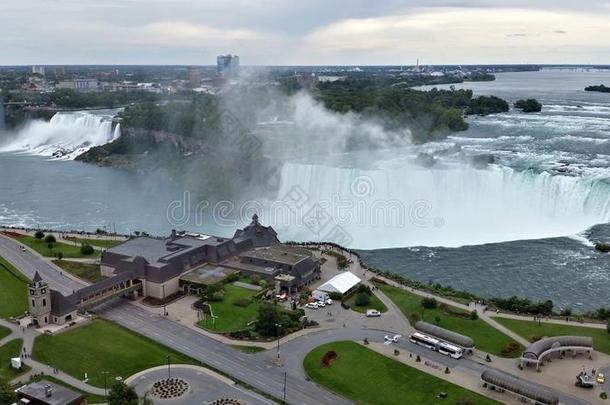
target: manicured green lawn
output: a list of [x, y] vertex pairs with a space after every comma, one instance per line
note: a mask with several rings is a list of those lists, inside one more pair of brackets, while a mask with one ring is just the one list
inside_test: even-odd
[[30, 247], [43, 256], [48, 257], [56, 257], [59, 252], [62, 252], [64, 258], [71, 258], [94, 257], [99, 256], [99, 251], [94, 251], [94, 253], [90, 255], [83, 255], [80, 251], [80, 246], [58, 242], [53, 243], [53, 249], [50, 250], [47, 243], [42, 240], [37, 239], [32, 236], [27, 235], [23, 235], [16, 238], [19, 241]]
[[23, 340], [21, 339], [14, 339], [0, 347], [0, 379], [11, 380], [28, 371], [29, 367], [23, 364], [21, 370], [16, 370], [11, 367], [10, 359], [14, 357], [20, 357]]
[[610, 354], [610, 335], [606, 329], [598, 329], [585, 327], [543, 323], [539, 324], [533, 321], [526, 321], [497, 317], [493, 317], [494, 320], [530, 341], [535, 337], [546, 337], [570, 335], [571, 336], [588, 336], [592, 337], [595, 350]]
[[234, 304], [241, 299], [251, 299], [258, 291], [247, 289], [230, 284], [226, 284], [223, 288], [225, 292], [223, 300], [219, 302], [210, 302], [214, 316], [216, 316], [215, 325], [211, 316], [208, 315], [206, 320], [199, 321], [197, 325], [212, 332], [223, 333], [245, 329], [249, 322], [256, 321], [258, 314], [259, 304], [253, 300], [246, 308]]
[[501, 353], [513, 340], [497, 330], [485, 322], [479, 319], [473, 320], [469, 319], [466, 311], [454, 307], [450, 307], [450, 312], [443, 310], [440, 306], [434, 309], [424, 309], [421, 303], [422, 297], [392, 286], [384, 285], [379, 285], [379, 289], [391, 299], [401, 310], [410, 321], [412, 314], [416, 314], [422, 320], [470, 337], [474, 340], [477, 348], [481, 350], [498, 356], [515, 358], [521, 355], [523, 348], [520, 344], [518, 349], [507, 354]]
[[0, 257], [0, 318], [8, 318], [22, 314], [27, 310], [27, 291], [26, 286], [29, 280], [15, 269], [10, 263]]
[[373, 294], [370, 295], [370, 303], [364, 306], [360, 306], [356, 305], [356, 296], [359, 294], [357, 293], [351, 296], [346, 302], [350, 305], [350, 309], [360, 313], [365, 313], [367, 309], [375, 309], [381, 312], [386, 312], [387, 308], [379, 298]]
[[231, 347], [240, 351], [246, 353], [252, 354], [262, 352], [266, 350], [268, 350], [263, 347], [257, 346], [236, 345], [235, 345], [230, 345]]
[[[436, 377], [423, 372], [375, 352], [354, 342], [344, 341], [326, 344], [319, 347], [307, 354], [304, 361], [304, 368], [308, 376], [317, 383], [359, 404], [374, 405], [432, 404], [449, 404], [470, 403], [479, 405], [498, 404], [498, 402]], [[332, 363], [330, 367], [324, 367], [320, 362], [326, 352], [334, 350], [338, 356]], [[448, 395], [446, 399], [437, 399], [439, 392], [444, 392]]]
[[107, 277], [102, 276], [100, 272], [100, 266], [96, 264], [78, 262], [66, 260], [53, 260], [53, 263], [75, 276], [92, 283], [95, 283], [102, 280]]
[[79, 379], [83, 379], [86, 372], [91, 384], [103, 388], [104, 380], [103, 370], [108, 372], [108, 381], [113, 381], [118, 376], [125, 378], [137, 372], [153, 367], [166, 364], [168, 354], [172, 363], [200, 364], [194, 360], [174, 351], [153, 341], [110, 322], [98, 319], [88, 324], [54, 336], [42, 335], [36, 338], [33, 351], [33, 358], [45, 364], [49, 364]]
[[11, 333], [11, 330], [3, 326], [0, 326], [0, 339], [2, 339], [7, 336]]
[[104, 248], [109, 248], [117, 245], [122, 243], [124, 241], [120, 240], [105, 239], [87, 238], [77, 238], [76, 241], [80, 248], [80, 244], [83, 243], [89, 244], [93, 246]]

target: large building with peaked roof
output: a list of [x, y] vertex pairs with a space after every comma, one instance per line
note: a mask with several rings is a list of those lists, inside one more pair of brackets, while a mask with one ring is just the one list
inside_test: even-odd
[[[67, 297], [56, 291], [45, 289], [45, 299], [41, 301], [42, 289], [37, 290], [36, 300], [29, 310], [39, 312], [36, 322], [40, 325], [48, 323], [63, 323], [73, 318], [76, 310], [85, 308], [117, 295], [128, 294], [163, 299], [179, 292], [194, 293], [199, 292], [206, 285], [217, 282], [232, 273], [255, 276], [274, 284], [280, 290], [294, 292], [320, 278], [322, 264], [309, 250], [281, 244], [273, 227], [261, 225], [257, 216], [253, 215], [251, 223], [242, 229], [238, 229], [232, 239], [187, 232], [173, 232], [168, 238], [135, 237], [102, 252], [100, 262], [101, 273], [106, 279], [77, 291]], [[49, 306], [49, 314], [43, 313], [43, 303]]]

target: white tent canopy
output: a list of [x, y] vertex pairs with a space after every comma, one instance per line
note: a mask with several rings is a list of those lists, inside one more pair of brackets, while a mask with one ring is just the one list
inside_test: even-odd
[[345, 293], [361, 282], [361, 280], [357, 276], [350, 272], [346, 271], [335, 276], [316, 289], [318, 290], [328, 292], [336, 292], [341, 294]]

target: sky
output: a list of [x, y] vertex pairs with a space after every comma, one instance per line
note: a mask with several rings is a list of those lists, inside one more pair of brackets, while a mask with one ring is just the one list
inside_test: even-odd
[[243, 65], [413, 65], [418, 58], [422, 64], [544, 63], [557, 64], [610, 64], [610, 0], [455, 0], [100, 0], [0, 0], [0, 65], [57, 64], [183, 64], [212, 65], [217, 55], [227, 53], [238, 54]]

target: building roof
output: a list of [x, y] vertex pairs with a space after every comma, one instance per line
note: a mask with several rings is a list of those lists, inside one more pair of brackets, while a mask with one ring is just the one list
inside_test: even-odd
[[[41, 380], [38, 382], [33, 382], [18, 389], [18, 392], [23, 395], [49, 405], [62, 405], [76, 402], [84, 397], [84, 395], [65, 387], [46, 380]], [[50, 391], [50, 396], [46, 395]]]
[[415, 323], [415, 328], [420, 331], [426, 333], [468, 349], [474, 348], [475, 344], [471, 338], [437, 326], [421, 321]]
[[280, 241], [278, 240], [276, 231], [270, 226], [264, 226], [258, 222], [258, 215], [254, 214], [251, 223], [242, 229], [238, 229], [234, 234], [234, 238], [249, 238], [252, 240], [254, 247], [269, 246]]
[[554, 337], [545, 337], [533, 343], [526, 348], [522, 355], [522, 358], [536, 360], [540, 359], [546, 351], [553, 349], [558, 349], [562, 347], [577, 347], [585, 349], [592, 349], [593, 345], [592, 337], [587, 336], [558, 336]]
[[559, 403], [559, 397], [542, 386], [522, 379], [515, 376], [496, 369], [487, 369], [481, 374], [481, 379], [486, 382], [493, 385], [534, 400], [540, 403], [548, 405], [555, 405]]
[[335, 276], [319, 287], [317, 289], [321, 291], [330, 292], [337, 292], [343, 294], [348, 291], [361, 282], [359, 278], [352, 273], [348, 271], [339, 274]]
[[38, 271], [36, 271], [32, 281], [35, 283], [38, 282], [42, 281], [42, 279]]

